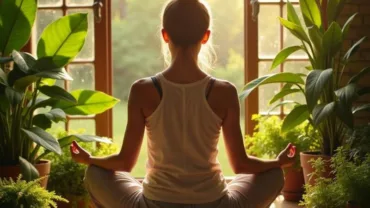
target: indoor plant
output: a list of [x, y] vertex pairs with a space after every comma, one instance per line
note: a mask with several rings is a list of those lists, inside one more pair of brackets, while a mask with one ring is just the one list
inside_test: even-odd
[[[71, 158], [70, 151], [69, 147], [62, 148], [63, 152], [63, 156], [53, 153], [45, 157], [51, 161], [51, 170], [47, 189], [51, 191], [55, 191], [56, 194], [60, 195], [65, 198], [68, 199], [69, 203], [61, 202], [57, 203], [59, 208], [81, 208], [89, 206], [90, 202], [89, 194], [85, 188], [83, 180], [85, 173], [86, 169], [86, 165], [77, 163]], [[81, 146], [85, 149], [90, 152], [95, 156], [103, 156], [110, 155], [117, 152], [119, 149], [117, 145], [113, 143], [111, 144], [105, 144], [101, 143], [98, 148], [94, 143], [82, 143]], [[58, 137], [63, 138], [67, 133], [65, 132], [60, 132]]]
[[27, 182], [21, 179], [20, 175], [15, 182], [11, 179], [0, 179], [0, 207], [18, 208], [29, 207], [42, 208], [57, 207], [56, 204], [57, 201], [67, 201], [67, 200], [57, 195], [53, 192], [49, 192], [40, 186], [39, 182], [41, 178], [33, 181]]
[[[280, 18], [280, 23], [301, 41], [301, 45], [289, 47], [282, 50], [276, 57], [272, 65], [272, 69], [284, 62], [293, 53], [300, 50], [305, 52], [309, 58], [311, 65], [307, 66], [308, 76], [300, 73], [289, 73], [285, 72], [267, 75], [252, 81], [246, 85], [240, 96], [243, 99], [248, 96], [250, 92], [262, 85], [273, 83], [283, 83], [285, 87], [272, 99], [275, 103], [288, 95], [296, 93], [302, 93], [306, 99], [306, 103], [299, 103], [292, 101], [283, 101], [276, 106], [295, 103], [293, 110], [286, 117], [282, 126], [282, 131], [286, 131], [295, 127], [301, 123], [307, 120], [317, 129], [320, 134], [321, 151], [313, 153], [301, 153], [301, 160], [305, 173], [305, 180], [308, 181], [307, 175], [312, 171], [308, 161], [312, 158], [323, 157], [327, 160], [334, 154], [336, 149], [344, 144], [346, 135], [346, 126], [350, 129], [354, 126], [353, 115], [358, 112], [363, 110], [370, 109], [370, 105], [357, 106], [353, 109], [353, 102], [364, 94], [370, 91], [365, 88], [361, 89], [357, 83], [366, 74], [370, 72], [370, 68], [366, 68], [353, 76], [346, 84], [343, 79], [343, 75], [347, 69], [348, 64], [360, 45], [367, 38], [362, 38], [351, 47], [346, 53], [342, 53], [344, 42], [348, 34], [350, 26], [357, 14], [352, 15], [342, 27], [337, 21], [346, 1], [344, 0], [315, 1], [307, 0], [300, 0], [300, 9], [304, 20], [305, 26], [301, 23], [295, 10], [290, 2], [287, 3], [288, 19]], [[327, 3], [327, 11], [323, 12], [323, 3]], [[329, 175], [330, 170], [327, 170], [324, 174]], [[305, 27], [309, 32], [304, 31]], [[322, 13], [326, 13], [325, 17]]]
[[[29, 0], [15, 1], [11, 0], [2, 0], [0, 4], [0, 85], [0, 177], [11, 177], [16, 178], [20, 172], [19, 161], [24, 165], [24, 173], [32, 173], [24, 176], [28, 181], [38, 177], [38, 171], [42, 176], [47, 175], [50, 169], [50, 162], [42, 160], [45, 155], [51, 152], [62, 154], [61, 147], [68, 146], [73, 140], [109, 142], [111, 141], [96, 136], [80, 135], [70, 135], [57, 141], [54, 137], [44, 130], [50, 128], [53, 122], [65, 122], [68, 115], [88, 115], [101, 113], [115, 105], [118, 100], [101, 92], [86, 90], [77, 90], [70, 93], [55, 85], [55, 80], [73, 80], [63, 67], [69, 63], [78, 55], [84, 44], [88, 27], [87, 14], [79, 13], [63, 17], [52, 23], [44, 30], [37, 45], [37, 58], [30, 54], [19, 51], [29, 40], [37, 9], [37, 0]], [[42, 147], [46, 149], [41, 155], [39, 151]], [[41, 113], [38, 109], [46, 109], [46, 113]], [[34, 164], [39, 171], [32, 166], [26, 163]], [[43, 186], [46, 186], [46, 180], [42, 180]]]
[[[258, 123], [252, 136], [246, 136], [245, 143], [247, 152], [252, 155], [255, 155], [261, 157], [276, 158], [282, 149], [290, 143], [294, 144], [299, 151], [308, 151], [317, 149], [319, 145], [317, 137], [317, 133], [312, 127], [308, 126], [308, 121], [295, 128], [290, 130], [283, 134], [281, 132], [282, 120], [277, 116], [271, 116], [263, 117], [259, 115], [254, 115], [252, 120], [256, 121]], [[284, 168], [285, 184], [282, 192], [286, 201], [298, 201], [302, 199], [304, 182], [302, 169], [300, 165], [299, 157], [292, 168]]]

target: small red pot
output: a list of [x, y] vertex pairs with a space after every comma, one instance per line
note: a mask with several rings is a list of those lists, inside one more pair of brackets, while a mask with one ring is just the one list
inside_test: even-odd
[[302, 196], [304, 192], [304, 181], [303, 172], [302, 168], [297, 169], [295, 168], [286, 168], [285, 170], [284, 168], [285, 181], [284, 186], [282, 192], [283, 195], [285, 200], [289, 201], [298, 202], [302, 199]]

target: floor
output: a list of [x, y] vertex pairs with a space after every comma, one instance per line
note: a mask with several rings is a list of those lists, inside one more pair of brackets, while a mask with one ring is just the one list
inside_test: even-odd
[[298, 206], [298, 204], [297, 203], [287, 202], [289, 201], [284, 201], [284, 197], [283, 196], [279, 196], [274, 203], [274, 204], [271, 205], [270, 208], [303, 208], [302, 206]]

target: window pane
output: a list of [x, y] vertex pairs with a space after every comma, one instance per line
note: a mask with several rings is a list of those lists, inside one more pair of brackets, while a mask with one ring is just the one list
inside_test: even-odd
[[38, 2], [38, 6], [41, 7], [59, 7], [63, 5], [63, 1], [61, 0], [39, 0]]
[[[308, 61], [288, 61], [290, 62], [286, 62], [284, 66], [285, 68], [283, 69], [287, 72], [300, 73], [305, 74], [307, 75], [309, 71], [304, 67], [311, 65], [310, 64]], [[301, 93], [296, 93], [285, 97], [285, 100], [292, 100], [300, 103], [301, 104], [306, 104], [306, 101], [304, 95]], [[287, 114], [293, 109], [294, 105], [288, 105], [284, 106], [284, 113]], [[305, 77], [302, 78], [305, 79]]]
[[[284, 28], [284, 42], [283, 44], [284, 48], [297, 45], [302, 45], [302, 43], [298, 38], [291, 34], [288, 30]], [[289, 57], [291, 58], [307, 58], [307, 54], [305, 52], [301, 51], [298, 51], [296, 52]], [[305, 25], [303, 17], [299, 7], [299, 5], [294, 5], [294, 7], [303, 26], [304, 25]], [[287, 6], [285, 5], [283, 9], [284, 14], [284, 18], [287, 18]], [[307, 33], [307, 30], [305, 26], [304, 29]]]
[[[280, 88], [280, 84], [267, 84], [269, 85], [262, 86], [258, 88], [259, 90], [259, 101], [258, 99], [259, 105], [259, 110], [260, 114], [265, 114], [269, 111], [272, 106], [269, 105], [269, 102], [274, 95], [279, 92]], [[260, 62], [259, 65], [259, 76], [261, 76], [279, 72], [279, 68], [273, 69], [275, 70], [270, 71], [270, 69], [272, 62]], [[272, 114], [280, 114], [280, 108], [278, 108], [270, 112]]]
[[85, 119], [83, 120], [70, 120], [69, 123], [69, 132], [74, 133], [84, 134], [95, 135], [96, 129], [95, 131], [96, 125], [96, 124], [95, 120], [91, 119]]
[[260, 9], [258, 30], [259, 28], [259, 37], [258, 41], [259, 47], [259, 57], [269, 57], [273, 58], [280, 50], [280, 27], [278, 19], [280, 15], [280, 7], [276, 5], [261, 5]]
[[85, 89], [90, 90], [95, 90], [95, 69], [93, 64], [73, 64], [69, 65], [69, 72], [73, 79], [73, 81], [69, 82], [69, 90]]
[[74, 60], [77, 61], [93, 61], [94, 59], [95, 51], [94, 38], [95, 40], [94, 27], [94, 17], [93, 10], [91, 9], [70, 9], [66, 12], [69, 14], [78, 13], [88, 13], [88, 32], [84, 46], [82, 50], [79, 54]]
[[94, 2], [94, 0], [66, 0], [67, 7], [68, 6], [92, 6]]
[[[38, 10], [36, 22], [35, 27], [36, 37], [33, 41], [37, 41], [33, 44], [37, 46], [37, 43], [43, 31], [46, 27], [48, 25], [59, 18], [63, 16], [63, 14], [62, 10], [58, 9], [48, 10], [43, 10]], [[36, 47], [32, 47], [35, 49], [36, 51]]]

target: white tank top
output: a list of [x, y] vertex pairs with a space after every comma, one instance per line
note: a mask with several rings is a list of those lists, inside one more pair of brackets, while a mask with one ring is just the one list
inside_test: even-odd
[[160, 104], [150, 117], [146, 118], [146, 124], [148, 139], [148, 150], [147, 173], [143, 183], [143, 193], [146, 198], [153, 200], [172, 203], [189, 204], [201, 204], [216, 201], [226, 194], [227, 190], [227, 185], [221, 171], [220, 165], [217, 159], [218, 151], [218, 144], [222, 120], [213, 112], [206, 99], [206, 91], [211, 78], [210, 76], [196, 82], [188, 84], [178, 84], [167, 80], [161, 73], [156, 76], [161, 86], [163, 94]]

